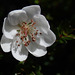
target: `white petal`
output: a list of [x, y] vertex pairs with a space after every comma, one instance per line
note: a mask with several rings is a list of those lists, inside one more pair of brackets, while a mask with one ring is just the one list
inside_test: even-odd
[[41, 35], [37, 35], [37, 37], [36, 42], [40, 45], [46, 47], [50, 46], [55, 42], [56, 38], [55, 34], [50, 30], [50, 26], [48, 22], [44, 16], [42, 15], [35, 15], [33, 18], [33, 19], [36, 23], [35, 27], [36, 25], [36, 27], [39, 31], [39, 32], [43, 33]]
[[[11, 49], [13, 57], [20, 61], [22, 61], [26, 60], [28, 56], [28, 52], [26, 48], [25, 49], [24, 44], [23, 46], [19, 37], [15, 37], [13, 41], [13, 43]], [[15, 42], [18, 41], [18, 43]], [[19, 45], [21, 46], [18, 46]]]
[[7, 18], [5, 18], [4, 21], [3, 26], [3, 30], [2, 28], [3, 33], [7, 38], [12, 39], [13, 39], [13, 38], [17, 33], [17, 31], [16, 31], [18, 28], [18, 26], [12, 26], [9, 22]]
[[31, 42], [29, 46], [27, 48], [30, 53], [35, 56], [38, 57], [44, 56], [47, 52], [46, 48], [35, 43], [36, 42]]
[[1, 39], [1, 46], [4, 52], [10, 52], [11, 44], [12, 40], [11, 40], [7, 38], [3, 35]]
[[23, 10], [25, 10], [27, 13], [28, 17], [31, 17], [35, 15], [40, 14], [41, 10], [39, 5], [32, 5], [30, 6], [24, 7]]
[[23, 10], [13, 10], [15, 11], [11, 11], [8, 15], [8, 18], [9, 22], [13, 25], [15, 25], [19, 24], [19, 23], [24, 21], [25, 22], [28, 18], [25, 11]]
[[42, 32], [47, 33], [47, 31], [50, 27], [49, 23], [48, 22], [44, 16], [42, 15], [35, 15], [33, 18], [33, 19], [36, 24], [36, 26], [35, 24], [36, 28]]
[[56, 38], [55, 34], [50, 30], [48, 30], [47, 33], [42, 33], [42, 34], [37, 36], [38, 40], [37, 38], [36, 41], [39, 45], [46, 47], [50, 46], [55, 42]]

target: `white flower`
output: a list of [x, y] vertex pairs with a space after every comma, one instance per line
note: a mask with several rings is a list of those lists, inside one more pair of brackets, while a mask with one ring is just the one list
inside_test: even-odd
[[15, 10], [10, 12], [6, 18], [4, 20], [3, 27], [2, 32], [3, 30], [3, 35], [1, 39], [1, 46], [4, 52], [8, 52], [11, 51], [14, 58], [15, 58], [20, 61], [22, 61], [26, 60], [28, 56], [28, 52], [29, 52], [33, 55], [37, 57], [39, 57], [44, 56], [47, 52], [46, 47], [50, 46], [55, 42], [56, 38], [55, 34], [50, 30], [50, 26], [48, 22], [44, 16], [40, 14], [41, 10], [39, 5], [30, 5], [32, 6], [28, 6], [23, 8], [19, 10]]

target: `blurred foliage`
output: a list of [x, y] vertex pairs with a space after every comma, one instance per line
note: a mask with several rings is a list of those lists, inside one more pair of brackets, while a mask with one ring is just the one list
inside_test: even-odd
[[[48, 54], [40, 58], [37, 58], [33, 56], [30, 53], [28, 59], [26, 61], [22, 62], [20, 62], [14, 59], [9, 51], [9, 53], [4, 53], [0, 47], [0, 75], [75, 75], [75, 65], [74, 67], [75, 61], [75, 45], [74, 47], [75, 43], [75, 6], [74, 6], [75, 4], [73, 0], [18, 0], [8, 1], [8, 5], [6, 2], [7, 1], [2, 0], [1, 2], [0, 0], [0, 26], [1, 30], [2, 28], [4, 17], [6, 17], [8, 13], [12, 10], [17, 9], [19, 9], [25, 6], [36, 4], [41, 6], [42, 14], [46, 17], [50, 24], [51, 28], [51, 29], [56, 35], [57, 39], [55, 43], [50, 47], [47, 48]], [[2, 32], [0, 32], [0, 36], [2, 36]]]

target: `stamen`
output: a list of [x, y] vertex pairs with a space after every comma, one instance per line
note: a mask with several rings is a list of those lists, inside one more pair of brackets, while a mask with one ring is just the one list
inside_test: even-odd
[[36, 42], [34, 41], [36, 41], [35, 37], [32, 37], [32, 41]]
[[32, 24], [32, 22], [29, 22], [28, 25]]
[[24, 33], [26, 38], [27, 36], [27, 28], [23, 29], [25, 30]]
[[25, 24], [27, 24], [26, 21]]
[[32, 26], [33, 27], [36, 23], [33, 23]]
[[25, 39], [26, 40], [27, 40], [26, 36]]
[[[37, 30], [37, 28], [35, 26], [36, 23], [31, 19], [31, 21], [27, 23], [28, 22], [23, 22], [17, 25], [21, 28], [20, 29], [16, 31], [19, 32], [15, 35], [19, 37], [24, 45], [27, 46], [29, 45], [31, 41], [29, 39], [29, 35], [34, 43], [36, 40], [35, 36], [37, 36], [39, 32], [39, 34], [43, 34], [38, 31], [40, 30]], [[15, 42], [18, 43], [18, 41]], [[17, 45], [20, 46], [20, 44]]]
[[31, 21], [32, 22], [33, 22], [32, 18]]
[[29, 44], [31, 41], [28, 41]]
[[38, 31], [37, 29], [36, 31]]
[[36, 29], [36, 27], [33, 28]]
[[24, 22], [23, 21], [22, 25], [26, 25], [28, 23]]
[[33, 34], [32, 35], [33, 37]]
[[41, 35], [43, 33], [38, 33]]
[[18, 43], [18, 41], [15, 42]]
[[20, 30], [17, 30], [17, 32], [20, 32]]
[[24, 37], [22, 36], [21, 35], [21, 40], [24, 41]]
[[25, 46], [28, 46], [27, 42], [26, 41]]
[[21, 34], [23, 34], [23, 31], [21, 31]]
[[35, 36], [38, 34], [36, 31]]
[[16, 36], [20, 36], [20, 34], [16, 34]]
[[20, 46], [20, 44], [17, 45]]

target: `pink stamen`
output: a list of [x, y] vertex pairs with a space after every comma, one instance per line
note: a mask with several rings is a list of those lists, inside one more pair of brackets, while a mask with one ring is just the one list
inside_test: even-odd
[[26, 21], [25, 24], [27, 24]]
[[22, 36], [21, 35], [21, 40], [24, 41], [24, 37]]
[[21, 33], [22, 34], [23, 34], [22, 30]]
[[36, 31], [38, 31], [37, 29]]
[[31, 21], [32, 22], [33, 22], [32, 18]]
[[18, 43], [18, 41], [15, 42]]
[[16, 36], [20, 36], [20, 34], [16, 34]]
[[25, 37], [27, 37], [27, 28], [25, 28], [25, 32], [24, 30]]
[[33, 23], [32, 26], [33, 27], [36, 23]]
[[26, 41], [25, 46], [28, 46], [27, 42]]
[[30, 42], [30, 41], [27, 42], [29, 46]]
[[[32, 41], [35, 42], [36, 40], [36, 38], [34, 38], [38, 35], [36, 34], [43, 34], [38, 31], [40, 30], [37, 30], [35, 24], [36, 24], [31, 18], [31, 22], [27, 23], [25, 22], [21, 23], [19, 27], [20, 27], [20, 30], [16, 32], [19, 32], [15, 35], [19, 37], [20, 37], [21, 40], [25, 46], [28, 46], [29, 45], [31, 41], [30, 40], [28, 41], [29, 38], [27, 37], [31, 36]], [[18, 43], [18, 41], [15, 42]], [[19, 43], [18, 46], [20, 46]]]
[[33, 28], [36, 29], [36, 27]]
[[33, 37], [33, 34], [32, 35]]
[[36, 42], [34, 41], [36, 41], [35, 37], [32, 37], [32, 41]]
[[35, 35], [39, 34], [37, 33], [36, 31]]

